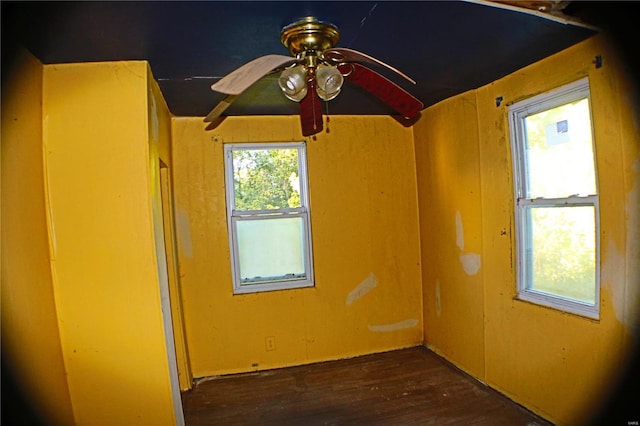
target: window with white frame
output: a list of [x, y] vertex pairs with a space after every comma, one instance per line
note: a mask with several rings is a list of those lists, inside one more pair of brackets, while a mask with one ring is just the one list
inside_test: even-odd
[[224, 146], [227, 215], [231, 252], [234, 293], [247, 293], [314, 286], [313, 277], [306, 154], [306, 145], [301, 143], [228, 144]]
[[590, 107], [589, 79], [585, 78], [555, 90], [513, 104], [509, 108], [515, 191], [515, 205], [518, 281], [518, 298], [524, 300], [592, 318], [599, 318], [599, 216], [596, 165]]

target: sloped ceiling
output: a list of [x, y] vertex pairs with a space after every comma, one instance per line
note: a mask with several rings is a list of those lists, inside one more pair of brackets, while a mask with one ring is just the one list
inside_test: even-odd
[[[573, 45], [597, 33], [598, 29], [565, 12], [571, 5], [567, 2], [540, 1], [534, 2], [404, 1], [211, 1], [25, 2], [2, 2], [3, 69], [10, 61], [11, 48], [17, 44], [24, 46], [44, 64], [75, 62], [128, 60], [148, 60], [172, 113], [177, 116], [205, 116], [224, 96], [212, 91], [210, 85], [249, 60], [268, 54], [289, 54], [280, 41], [280, 28], [303, 16], [314, 16], [337, 25], [342, 33], [338, 47], [348, 47], [371, 55], [399, 69], [417, 81], [416, 85], [396, 81], [429, 106], [449, 97], [494, 81], [520, 68]], [[282, 96], [277, 85], [276, 75], [265, 77], [240, 96], [224, 115], [297, 114], [298, 106]], [[331, 114], [391, 114], [392, 110], [356, 86], [344, 88], [340, 96], [327, 104]]]

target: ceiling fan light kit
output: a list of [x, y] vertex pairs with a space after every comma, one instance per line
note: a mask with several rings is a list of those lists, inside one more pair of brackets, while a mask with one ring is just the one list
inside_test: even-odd
[[276, 55], [265, 55], [247, 63], [229, 74], [211, 86], [212, 90], [228, 95], [205, 117], [204, 122], [214, 122], [239, 94], [268, 74], [281, 72], [278, 81], [279, 87], [287, 98], [300, 104], [300, 113], [302, 132], [303, 136], [311, 136], [323, 130], [321, 101], [329, 101], [337, 97], [341, 91], [345, 80], [357, 85], [371, 93], [390, 106], [407, 119], [414, 118], [423, 107], [423, 103], [392, 81], [363, 65], [365, 63], [376, 65], [389, 71], [415, 85], [415, 82], [403, 73], [379, 60], [356, 50], [334, 47], [341, 37], [338, 28], [333, 24], [321, 21], [314, 17], [306, 17], [284, 27], [281, 32], [281, 42], [289, 51], [292, 56]]
[[299, 66], [285, 69], [281, 74], [279, 78], [279, 86], [287, 98], [298, 103], [307, 95], [307, 72], [306, 68]]
[[316, 71], [317, 89], [318, 96], [325, 101], [328, 101], [333, 99], [340, 93], [344, 80], [343, 76], [336, 66], [331, 66], [323, 64], [319, 64]]

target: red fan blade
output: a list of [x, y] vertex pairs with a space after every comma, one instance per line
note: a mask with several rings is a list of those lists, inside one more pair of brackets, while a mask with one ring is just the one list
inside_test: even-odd
[[286, 64], [300, 61], [298, 59], [288, 56], [271, 54], [263, 56], [255, 59], [245, 64], [233, 71], [211, 86], [212, 90], [230, 95], [239, 95], [257, 81], [275, 69], [281, 67]]
[[321, 132], [323, 128], [323, 121], [321, 101], [316, 92], [316, 83], [315, 78], [308, 80], [307, 94], [300, 103], [300, 115], [302, 132], [303, 136], [310, 136]]
[[417, 83], [412, 79], [397, 69], [369, 55], [352, 49], [344, 48], [333, 48], [325, 50], [322, 54], [325, 59], [335, 64], [338, 64], [346, 62], [364, 62], [374, 64], [380, 66], [389, 70], [404, 78], [415, 85]]
[[396, 110], [399, 114], [408, 119], [412, 118], [418, 114], [423, 107], [423, 103], [402, 88], [383, 76], [368, 68], [356, 63], [340, 64], [337, 68], [345, 75], [345, 79], [365, 89]]

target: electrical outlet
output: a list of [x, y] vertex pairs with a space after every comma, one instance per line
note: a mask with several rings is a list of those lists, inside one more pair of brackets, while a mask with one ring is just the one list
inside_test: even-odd
[[269, 336], [265, 337], [265, 350], [268, 351], [274, 351], [276, 350], [275, 337], [273, 336]]

